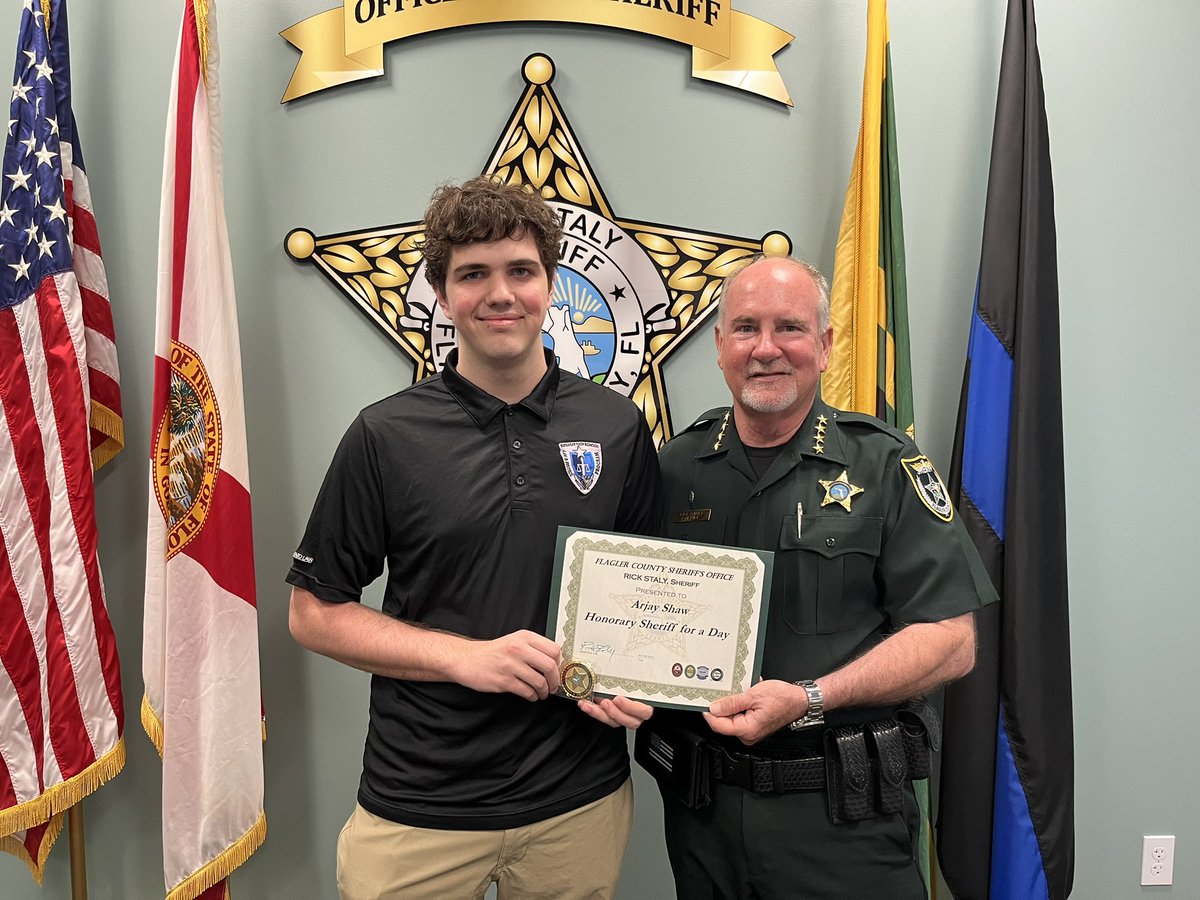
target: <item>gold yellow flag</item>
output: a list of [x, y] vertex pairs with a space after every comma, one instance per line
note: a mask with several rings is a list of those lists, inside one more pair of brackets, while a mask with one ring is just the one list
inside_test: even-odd
[[896, 148], [886, 0], [869, 0], [866, 58], [861, 123], [837, 244], [832, 292], [832, 323], [835, 334], [830, 366], [822, 381], [822, 398], [835, 407], [872, 414], [913, 435], [913, 417], [904, 262], [904, 249], [898, 163]]

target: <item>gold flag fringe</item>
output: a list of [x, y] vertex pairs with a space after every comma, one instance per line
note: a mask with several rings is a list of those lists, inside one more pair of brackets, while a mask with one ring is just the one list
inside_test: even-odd
[[148, 697], [144, 695], [141, 704], [141, 722], [144, 729], [156, 749], [161, 760], [163, 756], [164, 738], [163, 723], [149, 701]]
[[[228, 876], [248, 859], [263, 842], [266, 835], [266, 823], [264, 811], [250, 830], [219, 855], [182, 881], [168, 892], [167, 900], [192, 900]], [[164, 739], [163, 723], [148, 699], [144, 694], [141, 706], [141, 720], [143, 727], [161, 759], [163, 755]], [[265, 740], [265, 717], [262, 722], [263, 740]]]
[[26, 863], [35, 882], [39, 885], [43, 884], [45, 865], [51, 850], [63, 829], [66, 817], [66, 813], [56, 813], [51, 819], [40, 846], [38, 859], [33, 860], [23, 842], [19, 841], [14, 835], [7, 835], [0, 839], [0, 850], [16, 856]]
[[263, 842], [266, 835], [265, 811], [259, 817], [251, 829], [224, 851], [169, 891], [165, 900], [193, 900], [220, 881], [228, 877], [232, 872], [249, 859]]
[[208, 0], [194, 0], [194, 7], [198, 42], [200, 54], [200, 69], [207, 86], [208, 80], [209, 37], [208, 28]]
[[16, 831], [28, 829], [45, 823], [55, 814], [73, 806], [121, 771], [126, 761], [125, 739], [121, 738], [111, 750], [83, 771], [62, 782], [47, 789], [37, 798], [0, 812], [0, 834], [8, 835]]
[[124, 448], [125, 442], [122, 417], [103, 404], [93, 401], [91, 405], [89, 423], [91, 428], [107, 436], [106, 440], [92, 450], [93, 469], [97, 470], [110, 461]]
[[11, 835], [14, 831], [25, 830], [46, 823], [55, 814], [70, 808], [121, 771], [126, 761], [126, 750], [123, 736], [113, 748], [80, 773], [47, 789], [37, 798], [0, 812], [0, 835]]

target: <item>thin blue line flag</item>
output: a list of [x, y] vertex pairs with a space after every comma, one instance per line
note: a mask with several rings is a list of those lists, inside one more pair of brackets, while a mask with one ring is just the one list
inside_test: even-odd
[[1010, 0], [1004, 39], [980, 263], [950, 481], [956, 503], [1002, 600], [977, 614], [979, 649], [975, 672], [947, 688], [937, 853], [948, 885], [957, 900], [1063, 900], [1070, 895], [1074, 873], [1073, 740], [1069, 638], [1056, 238], [1048, 133], [1032, 0]]

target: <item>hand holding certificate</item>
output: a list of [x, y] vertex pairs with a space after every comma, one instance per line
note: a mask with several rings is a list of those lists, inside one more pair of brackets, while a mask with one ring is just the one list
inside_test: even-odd
[[619, 694], [658, 706], [706, 709], [713, 700], [750, 688], [761, 667], [761, 637], [764, 630], [773, 556], [767, 552], [559, 527], [548, 634], [561, 645], [563, 661], [561, 694], [577, 699]]

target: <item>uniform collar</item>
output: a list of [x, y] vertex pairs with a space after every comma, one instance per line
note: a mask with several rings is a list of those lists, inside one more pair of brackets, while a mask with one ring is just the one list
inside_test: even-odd
[[[781, 450], [780, 457], [786, 457], [792, 465], [804, 457], [827, 460], [844, 465], [847, 461], [843, 440], [838, 427], [839, 412], [816, 398], [805, 420]], [[699, 459], [728, 454], [731, 462], [739, 461], [749, 469], [744, 447], [735, 427], [732, 409], [726, 409], [714, 419], [696, 456]]]
[[813, 458], [829, 460], [838, 464], [848, 463], [845, 446], [839, 427], [839, 417], [842, 413], [826, 404], [819, 397], [814, 400], [813, 407], [805, 421], [789, 443], [797, 449], [800, 455]]
[[[447, 389], [478, 427], [484, 428], [509, 405], [470, 382], [457, 371], [458, 348], [449, 353], [442, 371], [442, 379]], [[543, 348], [547, 364], [547, 371], [530, 393], [515, 405], [523, 408], [547, 423], [551, 419], [560, 373], [555, 357], [549, 349]]]

